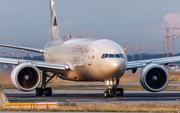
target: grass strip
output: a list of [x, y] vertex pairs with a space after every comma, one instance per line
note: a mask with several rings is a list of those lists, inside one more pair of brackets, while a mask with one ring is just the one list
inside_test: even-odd
[[54, 108], [50, 108], [44, 109], [46, 108], [40, 109], [22, 109], [24, 108], [18, 109], [20, 108], [14, 109], [1, 109], [1, 111], [69, 111], [67, 112], [71, 111], [90, 112], [178, 112], [180, 109], [180, 104], [96, 104], [98, 105], [94, 104], [93, 105], [89, 104], [77, 104], [79, 105], [73, 104], [66, 104], [62, 105], [59, 105], [56, 109]]

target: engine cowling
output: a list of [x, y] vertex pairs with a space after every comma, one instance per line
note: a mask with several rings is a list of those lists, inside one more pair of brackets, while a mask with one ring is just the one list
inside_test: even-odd
[[167, 71], [163, 66], [156, 64], [151, 64], [147, 65], [141, 72], [140, 77], [140, 82], [143, 87], [147, 90], [153, 92], [157, 92], [163, 90], [168, 84], [169, 80], [169, 76]]
[[15, 67], [11, 73], [11, 81], [14, 86], [18, 89], [24, 91], [29, 91], [33, 90], [38, 86], [40, 82], [41, 76], [38, 69], [33, 65], [28, 63], [23, 63]]

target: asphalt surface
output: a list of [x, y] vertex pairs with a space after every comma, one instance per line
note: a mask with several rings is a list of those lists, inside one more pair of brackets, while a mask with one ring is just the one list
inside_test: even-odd
[[[65, 85], [69, 86], [67, 85], [72, 86], [73, 86], [73, 85], [77, 87], [77, 86], [86, 87], [92, 87], [90, 86], [95, 87], [106, 87], [105, 83], [101, 82], [102, 83], [98, 82], [100, 83], [94, 83], [88, 82], [90, 83], [84, 82], [85, 83], [78, 82], [80, 83], [76, 82], [78, 83], [53, 83], [51, 84]], [[120, 86], [141, 86], [140, 82], [128, 82], [124, 83], [120, 83], [119, 87]], [[180, 86], [180, 82], [176, 83], [169, 83], [168, 86]]]
[[40, 97], [36, 97], [35, 95], [35, 91], [27, 92], [22, 92], [16, 89], [4, 89], [4, 91], [10, 102], [57, 102], [60, 104], [72, 103], [79, 104], [180, 104], [180, 91], [162, 91], [157, 93], [145, 91], [124, 91], [124, 96], [122, 97], [106, 98], [103, 97], [103, 94], [104, 90], [53, 90], [53, 95], [50, 97], [46, 97], [44, 96]]

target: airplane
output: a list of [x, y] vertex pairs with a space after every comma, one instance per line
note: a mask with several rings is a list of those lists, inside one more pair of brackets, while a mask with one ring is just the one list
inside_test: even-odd
[[[18, 59], [6, 58], [0, 58], [0, 63], [14, 64], [16, 66], [12, 71], [10, 76], [12, 84], [18, 89], [22, 91], [27, 91], [36, 90], [36, 96], [52, 96], [52, 89], [46, 87], [47, 84], [53, 77], [58, 76], [63, 79], [67, 80], [78, 81], [100, 81], [104, 82], [108, 89], [104, 91], [104, 97], [107, 98], [109, 97], [112, 98], [116, 95], [117, 96], [123, 96], [125, 91], [121, 88], [118, 88], [120, 78], [123, 76], [126, 70], [132, 70], [132, 74], [136, 72], [137, 68], [143, 68], [140, 75], [140, 82], [143, 87], [148, 91], [154, 92], [158, 92], [164, 89], [168, 84], [169, 80], [169, 76], [167, 71], [165, 67], [170, 63], [175, 62], [180, 62], [180, 56], [172, 57], [152, 59], [147, 60], [133, 61], [127, 62], [127, 56], [122, 47], [117, 43], [111, 40], [103, 39], [98, 40], [86, 38], [70, 38], [63, 43], [63, 39], [59, 37], [58, 25], [56, 17], [55, 7], [54, 0], [50, 0], [51, 24], [51, 30], [52, 40], [45, 45], [44, 49], [40, 49], [27, 47], [13, 46], [15, 45], [0, 44], [0, 46], [5, 47], [20, 49], [36, 52], [44, 54], [44, 61], [38, 61]], [[53, 75], [47, 80], [48, 75], [47, 72], [53, 73]], [[37, 87], [42, 79], [42, 83], [41, 88], [37, 88]]]

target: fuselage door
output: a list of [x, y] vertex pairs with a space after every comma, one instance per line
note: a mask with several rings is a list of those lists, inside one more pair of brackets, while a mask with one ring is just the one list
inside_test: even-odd
[[88, 65], [91, 65], [92, 61], [93, 57], [94, 59], [94, 53], [93, 55], [94, 51], [95, 50], [91, 50], [88, 55]]

